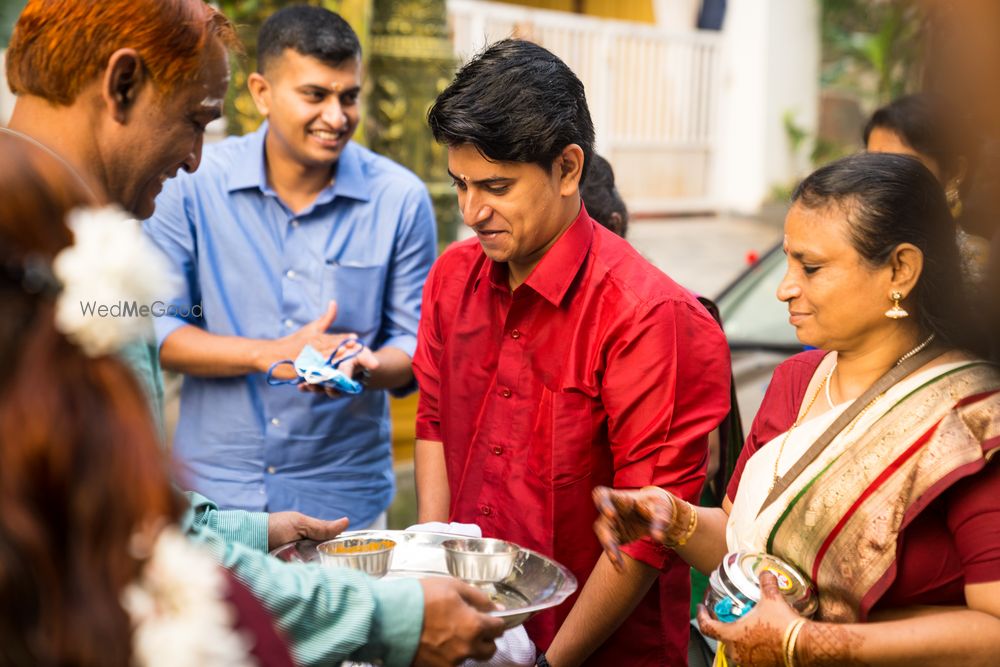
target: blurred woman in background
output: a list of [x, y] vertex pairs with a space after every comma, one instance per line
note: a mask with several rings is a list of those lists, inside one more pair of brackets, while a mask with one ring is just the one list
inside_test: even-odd
[[949, 123], [958, 123], [959, 119], [948, 116], [944, 107], [932, 95], [920, 93], [901, 97], [875, 111], [864, 129], [863, 138], [868, 152], [884, 152], [910, 155], [920, 160], [934, 175], [944, 189], [950, 210], [957, 224], [956, 233], [966, 282], [975, 289], [985, 281], [989, 251], [989, 241], [963, 227], [970, 222], [971, 216], [967, 216], [963, 202], [972, 186], [972, 162], [968, 156], [962, 154], [957, 132], [948, 132]]

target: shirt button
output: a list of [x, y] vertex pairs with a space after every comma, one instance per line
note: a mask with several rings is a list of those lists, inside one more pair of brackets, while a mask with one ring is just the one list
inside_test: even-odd
[[502, 454], [503, 450], [504, 449], [500, 446], [494, 446], [492, 450], [492, 454], [499, 456]]
[[492, 509], [488, 506], [482, 506], [480, 510], [481, 512], [484, 516], [488, 516], [492, 514]]
[[291, 227], [295, 228], [299, 227], [300, 223], [298, 219], [292, 219], [290, 223]]
[[268, 466], [267, 468], [267, 472], [270, 474], [275, 474], [276, 470], [277, 469], [273, 466]]
[[280, 421], [277, 417], [270, 419], [270, 423], [274, 426], [278, 426], [280, 425]]
[[295, 325], [294, 321], [290, 319], [286, 319], [285, 321], [284, 319], [284, 326], [288, 328], [293, 328]]
[[290, 279], [294, 279], [297, 275], [295, 271], [293, 270], [289, 270], [285, 273], [286, 277]]
[[518, 340], [521, 336], [521, 332], [519, 330], [515, 329], [513, 330], [512, 330], [510, 334], [512, 339]]
[[509, 389], [505, 388], [500, 391], [500, 395], [504, 398], [510, 398], [512, 394], [512, 393]]

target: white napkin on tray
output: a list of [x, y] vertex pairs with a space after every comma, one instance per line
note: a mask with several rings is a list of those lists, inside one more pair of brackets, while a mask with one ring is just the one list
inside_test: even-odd
[[[523, 626], [519, 626], [507, 631], [496, 640], [497, 651], [489, 661], [466, 660], [462, 667], [531, 667], [535, 664], [536, 656], [536, 648]], [[407, 531], [446, 533], [466, 537], [482, 537], [481, 528], [475, 524], [429, 522], [408, 527]]]

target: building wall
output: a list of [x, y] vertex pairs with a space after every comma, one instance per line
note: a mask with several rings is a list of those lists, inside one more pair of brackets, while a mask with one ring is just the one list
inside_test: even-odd
[[793, 152], [784, 124], [786, 114], [794, 119], [796, 125], [813, 135], [818, 126], [820, 40], [818, 4], [799, 0], [755, 0], [730, 3], [724, 26], [723, 70], [717, 134], [714, 154], [713, 198], [722, 209], [743, 213], [755, 213], [779, 191], [786, 189], [809, 170], [808, 155]]
[[574, 12], [596, 17], [651, 23], [656, 23], [653, 0], [501, 0], [511, 4], [515, 4], [534, 8]]

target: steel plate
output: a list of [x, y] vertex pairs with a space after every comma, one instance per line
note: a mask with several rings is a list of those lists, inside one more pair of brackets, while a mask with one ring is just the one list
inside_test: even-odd
[[[503, 619], [508, 628], [518, 626], [537, 612], [559, 605], [577, 589], [577, 580], [568, 569], [549, 558], [530, 550], [521, 549], [515, 560], [512, 573], [496, 584], [481, 584], [475, 585], [489, 595], [492, 600], [504, 608], [490, 613]], [[346, 531], [342, 537], [368, 537], [393, 540], [397, 543], [386, 579], [403, 578], [449, 577], [441, 542], [458, 537], [453, 534], [389, 530]], [[279, 559], [291, 562], [319, 562], [315, 541], [301, 540], [277, 548], [270, 553]]]

